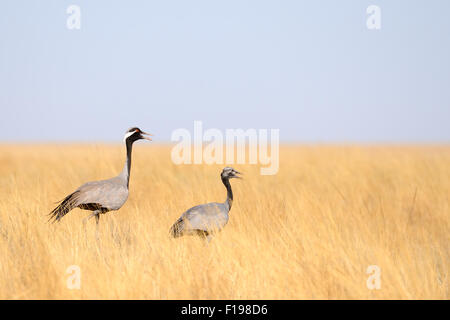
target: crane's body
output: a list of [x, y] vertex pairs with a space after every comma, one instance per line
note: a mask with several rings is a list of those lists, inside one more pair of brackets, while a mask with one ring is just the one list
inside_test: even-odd
[[98, 210], [101, 213], [120, 209], [127, 199], [129, 191], [127, 187], [120, 178], [119, 176], [105, 180], [88, 182], [84, 184], [63, 200], [59, 206], [53, 210], [51, 214], [56, 213], [55, 220], [58, 221], [73, 208], [77, 207], [81, 209], [94, 211]]
[[124, 140], [126, 144], [127, 154], [126, 162], [122, 171], [118, 176], [105, 180], [88, 182], [82, 185], [64, 199], [50, 214], [50, 220], [58, 221], [71, 210], [77, 207], [81, 209], [93, 211], [91, 215], [86, 218], [87, 220], [95, 215], [97, 223], [99, 222], [100, 214], [120, 209], [127, 199], [129, 191], [128, 189], [131, 165], [131, 160], [132, 146], [134, 142], [140, 139], [146, 139], [151, 141], [151, 138], [142, 136], [146, 133], [137, 128], [131, 128], [126, 132]]
[[176, 237], [183, 235], [203, 233], [208, 234], [213, 231], [220, 231], [227, 223], [229, 219], [229, 215], [228, 214], [229, 210], [224, 203], [206, 203], [208, 204], [199, 205], [192, 208], [183, 213], [176, 223], [176, 227], [178, 230], [174, 236]]
[[229, 179], [234, 178], [241, 178], [237, 176], [239, 172], [229, 167], [223, 169], [221, 175], [221, 179], [227, 190], [227, 200], [223, 203], [209, 203], [196, 206], [193, 207], [184, 212], [171, 228], [170, 233], [174, 238], [186, 235], [201, 235], [206, 236], [209, 241], [212, 234], [223, 229], [229, 220], [229, 212], [231, 208], [233, 200], [233, 195]]

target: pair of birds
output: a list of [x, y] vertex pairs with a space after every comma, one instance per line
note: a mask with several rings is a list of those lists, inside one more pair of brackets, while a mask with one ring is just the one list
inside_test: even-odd
[[[119, 175], [110, 179], [85, 183], [61, 201], [56, 208], [51, 211], [49, 220], [58, 221], [74, 208], [78, 208], [94, 212], [83, 220], [83, 224], [92, 217], [95, 217], [97, 229], [101, 214], [120, 209], [128, 198], [132, 148], [134, 142], [143, 139], [151, 141], [150, 134], [144, 132], [136, 127], [132, 127], [125, 134], [124, 139], [127, 155], [125, 164], [123, 169]], [[238, 178], [241, 173], [230, 167], [225, 167], [221, 174], [221, 179], [227, 190], [227, 200], [223, 203], [209, 203], [193, 207], [183, 213], [170, 229], [170, 233], [174, 238], [186, 235], [199, 235], [207, 238], [208, 242], [211, 239], [211, 235], [216, 231], [220, 231], [227, 223], [229, 218], [228, 214], [231, 208], [233, 200], [233, 194], [229, 180], [233, 178]]]

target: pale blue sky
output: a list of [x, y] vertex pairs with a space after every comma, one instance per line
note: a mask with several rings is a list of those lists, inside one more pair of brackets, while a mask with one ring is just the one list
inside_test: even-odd
[[[0, 8], [0, 141], [120, 141], [126, 128], [136, 125], [155, 134], [156, 141], [169, 141], [171, 132], [177, 128], [193, 129], [193, 120], [202, 120], [204, 128], [280, 128], [280, 140], [309, 142], [450, 142], [450, 1], [353, 0], [293, 1], [198, 0], [180, 1], [43, 0], [39, 1], [1, 0]], [[381, 31], [371, 31], [366, 28], [366, 9], [371, 3], [381, 7]], [[66, 9], [71, 3], [81, 7], [81, 30], [68, 30]]]

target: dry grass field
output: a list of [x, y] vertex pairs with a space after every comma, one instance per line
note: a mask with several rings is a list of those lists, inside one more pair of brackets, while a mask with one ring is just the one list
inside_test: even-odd
[[[58, 223], [48, 224], [46, 216], [59, 200], [87, 181], [112, 177], [122, 169], [125, 157], [124, 147], [120, 145], [96, 145], [0, 146], [0, 298], [11, 299], [449, 299], [450, 223], [450, 146], [282, 146], [280, 152], [280, 170], [276, 176], [260, 176], [259, 166], [232, 165], [244, 174], [244, 180], [231, 180], [235, 198], [228, 225], [208, 244], [195, 237], [170, 239], [168, 229], [182, 212], [196, 204], [225, 200], [226, 192], [218, 176], [223, 166], [191, 165], [175, 166], [170, 159], [170, 147], [147, 143], [139, 143], [134, 147], [129, 199], [122, 209], [102, 215], [100, 222], [100, 239], [96, 241], [94, 219], [90, 220], [85, 231], [81, 220], [91, 212], [74, 209]], [[366, 270], [371, 264], [381, 267], [381, 289], [368, 290]], [[81, 289], [68, 290], [66, 268], [77, 264], [81, 271]]]

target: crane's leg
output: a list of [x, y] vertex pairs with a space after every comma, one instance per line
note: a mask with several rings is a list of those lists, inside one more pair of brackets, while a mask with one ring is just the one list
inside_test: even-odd
[[95, 210], [95, 211], [85, 218], [83, 220], [83, 226], [86, 234], [86, 225], [87, 221], [93, 217], [97, 218], [96, 219], [96, 235], [97, 241], [99, 238], [99, 226], [98, 228], [100, 216], [101, 211], [99, 210]]
[[99, 240], [99, 227], [100, 213], [102, 213], [98, 210], [94, 212], [97, 214], [95, 215], [96, 221], [96, 239]]
[[97, 215], [95, 210], [94, 212], [85, 218], [83, 220], [83, 225], [86, 226], [86, 222], [91, 218]]

